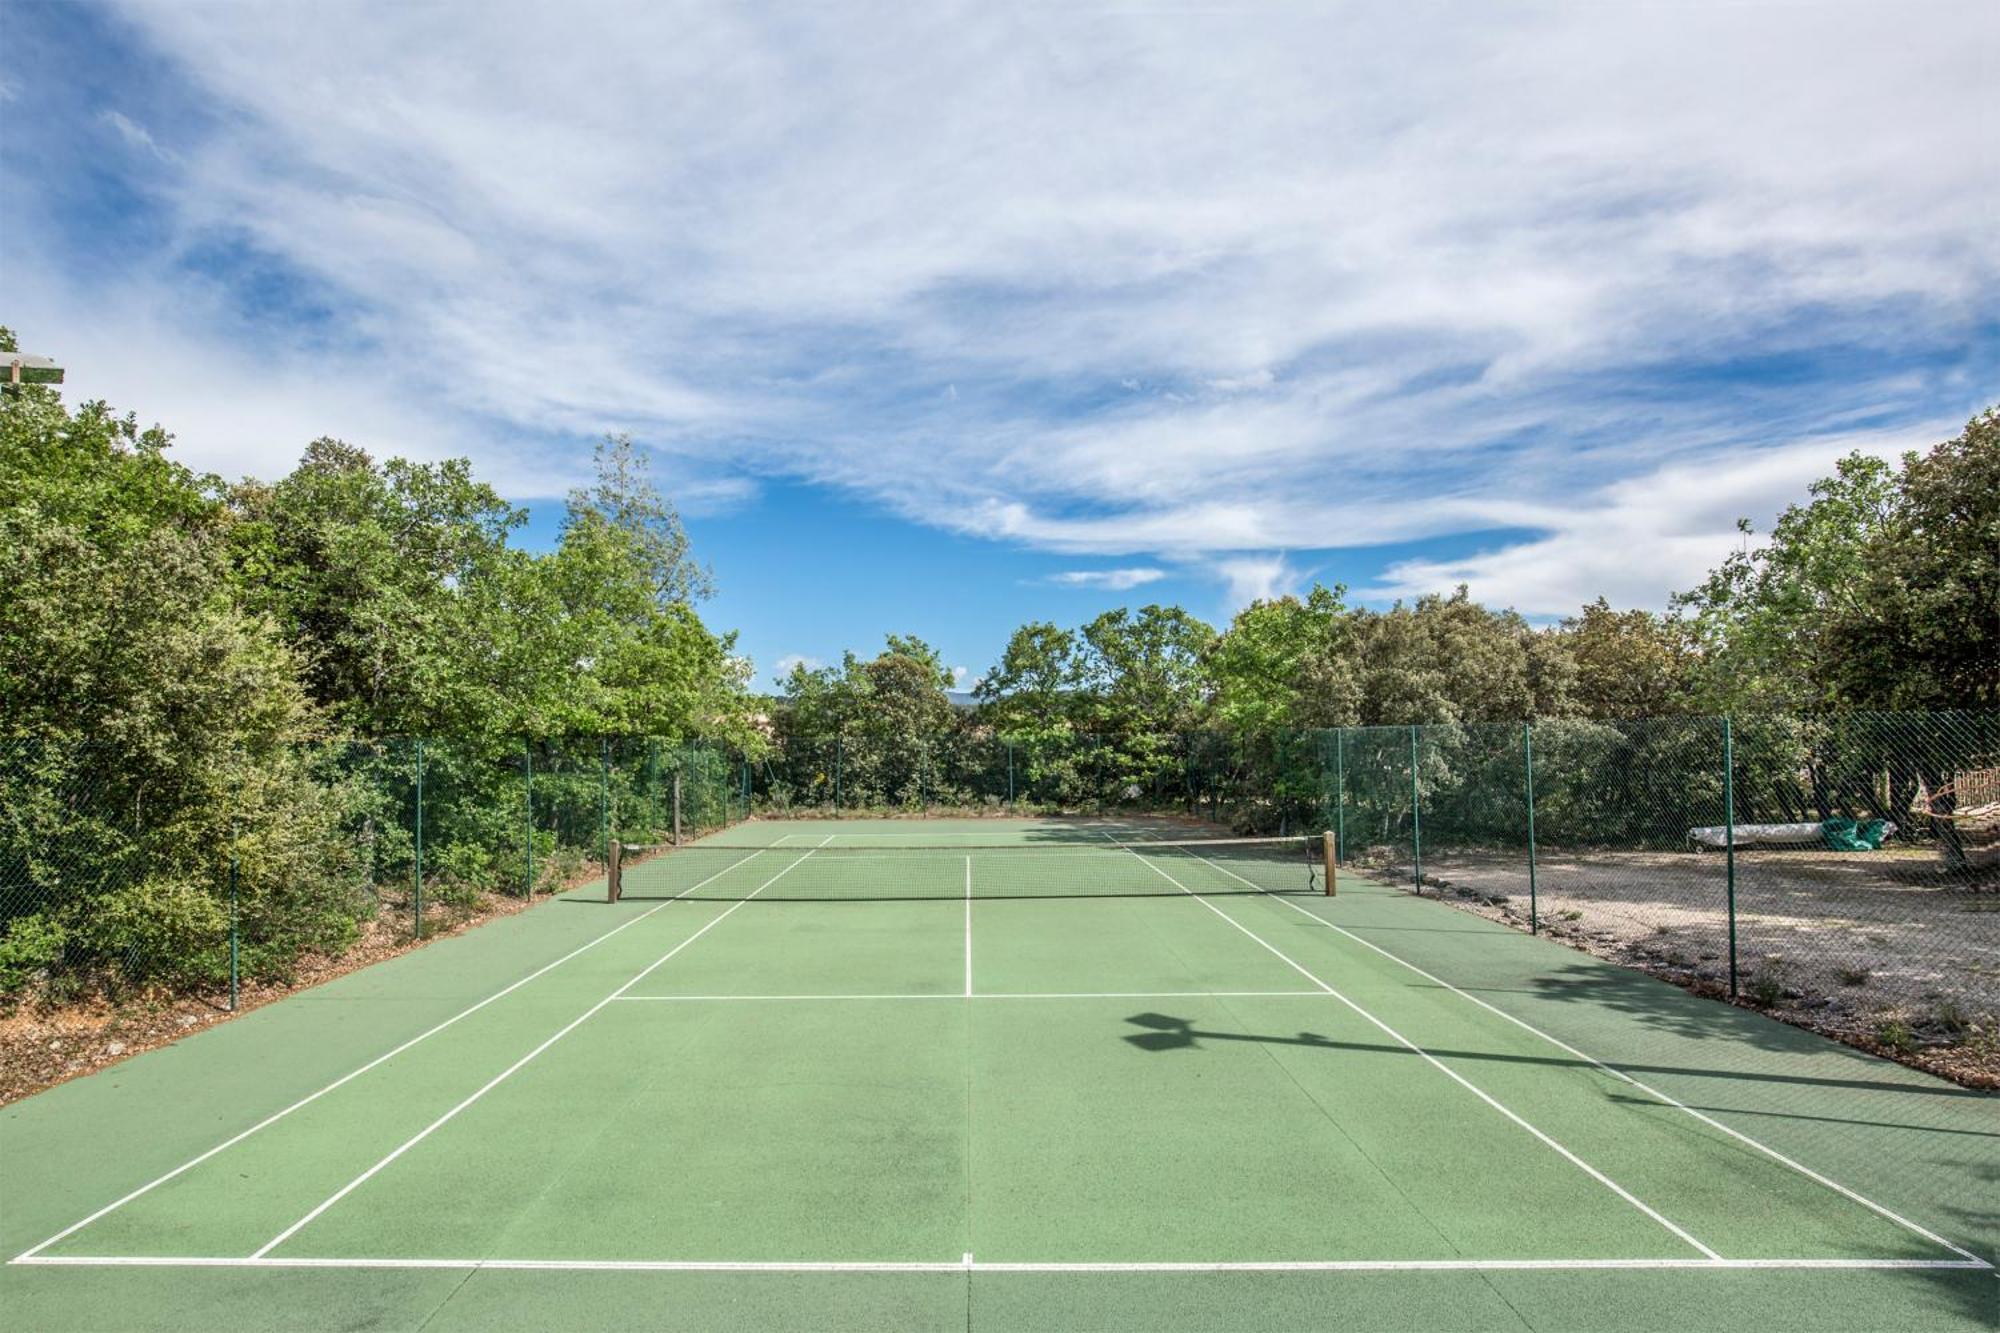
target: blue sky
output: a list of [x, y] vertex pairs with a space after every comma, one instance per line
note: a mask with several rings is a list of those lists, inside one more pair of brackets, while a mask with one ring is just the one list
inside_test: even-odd
[[1218, 624], [1250, 599], [1340, 580], [1371, 604], [1465, 583], [1483, 600], [1554, 618], [1597, 596], [1657, 608], [1733, 548], [1739, 515], [1762, 525], [1850, 449], [1889, 454], [1944, 439], [2000, 390], [2000, 119], [1987, 83], [2000, 56], [2000, 10], [1988, 3], [1398, 8], [1387, 6], [579, 5], [556, 27], [538, 5], [15, 3], [0, 50], [0, 320], [69, 367], [72, 397], [100, 396], [170, 426], [191, 466], [275, 476], [318, 434], [424, 459], [466, 454], [548, 534], [603, 432], [643, 442], [720, 586], [707, 618], [739, 632], [761, 683], [788, 656], [831, 661], [892, 631], [924, 635], [973, 680], [1023, 619], [1079, 623], [1109, 606], [1174, 600]]

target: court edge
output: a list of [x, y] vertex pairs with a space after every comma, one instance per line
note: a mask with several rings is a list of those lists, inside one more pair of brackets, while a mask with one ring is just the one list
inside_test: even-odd
[[1992, 1271], [1992, 1265], [1980, 1260], [1815, 1258], [1790, 1259], [1664, 1258], [1626, 1259], [1517, 1259], [1057, 1262], [978, 1262], [969, 1255], [957, 1261], [734, 1261], [372, 1258], [32, 1255], [11, 1259], [9, 1266], [327, 1269], [438, 1269], [458, 1271], [608, 1271], [730, 1273], [1136, 1273], [1709, 1270], [1935, 1270]]

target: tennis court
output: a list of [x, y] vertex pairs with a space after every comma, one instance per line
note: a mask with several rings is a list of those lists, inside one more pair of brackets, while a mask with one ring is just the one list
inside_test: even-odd
[[1149, 822], [986, 820], [751, 822], [689, 847], [624, 859], [616, 902], [603, 884], [317, 989], [0, 1112], [7, 1175], [5, 1300], [13, 1327], [660, 1328], [1990, 1328], [2000, 1131], [1994, 1100], [1345, 873], [1329, 898], [1313, 838], [1198, 843]]

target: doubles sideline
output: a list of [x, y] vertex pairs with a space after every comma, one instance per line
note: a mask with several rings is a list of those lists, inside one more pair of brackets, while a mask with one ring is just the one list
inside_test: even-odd
[[[1469, 993], [1384, 948], [1285, 897], [1270, 895], [1271, 899], [1412, 972], [1431, 983], [1515, 1025], [1552, 1046], [1639, 1091], [1659, 1103], [1679, 1111], [1918, 1236], [1961, 1257], [1960, 1266], [1991, 1270], [1993, 1265], [1964, 1248], [1750, 1136], [1559, 1039], [1553, 1035], [1475, 995]], [[1188, 855], [1254, 888], [1250, 880], [1211, 860], [1188, 851]]]

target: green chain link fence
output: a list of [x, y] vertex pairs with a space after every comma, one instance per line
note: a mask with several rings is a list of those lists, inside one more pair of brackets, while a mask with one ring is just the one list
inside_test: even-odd
[[286, 982], [310, 956], [338, 957], [372, 931], [402, 940], [422, 936], [442, 920], [475, 910], [486, 894], [520, 897], [560, 890], [601, 872], [611, 836], [640, 840], [702, 836], [745, 816], [737, 754], [717, 744], [575, 738], [474, 742], [440, 737], [306, 743], [237, 756], [156, 755], [106, 742], [61, 748], [19, 742], [0, 748], [0, 1005], [31, 997], [56, 1003], [100, 993], [118, 999], [157, 990], [205, 995], [234, 1008], [243, 981]]

